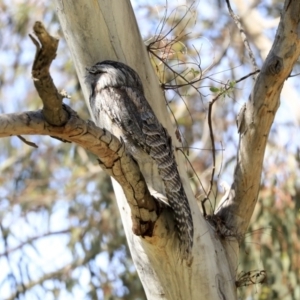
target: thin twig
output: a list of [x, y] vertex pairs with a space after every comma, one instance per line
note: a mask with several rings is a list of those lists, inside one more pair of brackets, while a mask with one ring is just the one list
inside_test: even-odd
[[20, 243], [18, 246], [11, 248], [6, 248], [4, 252], [0, 253], [0, 257], [9, 255], [10, 254], [15, 251], [20, 249], [29, 244], [39, 239], [41, 239], [50, 236], [56, 235], [69, 233], [72, 230], [70, 229], [66, 229], [64, 230], [51, 232], [47, 232], [41, 235], [36, 236], [29, 238], [25, 241]]
[[27, 291], [37, 286], [41, 287], [45, 281], [55, 278], [62, 281], [65, 281], [66, 276], [73, 270], [84, 265], [85, 265], [93, 259], [95, 258], [98, 253], [97, 251], [96, 251], [92, 248], [91, 250], [84, 253], [86, 255], [82, 258], [74, 259], [71, 263], [67, 263], [62, 267], [52, 272], [47, 273], [38, 278], [25, 283], [16, 284], [15, 292], [13, 292], [10, 296], [5, 299], [8, 300], [13, 300], [21, 298], [18, 296], [24, 295], [26, 291]]
[[252, 51], [243, 27], [240, 20], [240, 17], [234, 13], [232, 9], [230, 4], [230, 0], [226, 0], [226, 1], [230, 16], [231, 16], [240, 32], [244, 45], [247, 50], [251, 61], [254, 67], [254, 70], [257, 71], [258, 69], [258, 67], [256, 63], [254, 55]]
[[[218, 95], [209, 102], [208, 113], [208, 121], [209, 131], [212, 147], [212, 155], [213, 163], [208, 192], [207, 191], [206, 196], [207, 197], [202, 200], [202, 207], [204, 216], [206, 216], [205, 202], [209, 199], [209, 195], [211, 194], [213, 185], [215, 170], [216, 167], [215, 162], [216, 162], [215, 153], [216, 152], [214, 138], [212, 122], [212, 109], [214, 104], [218, 99], [232, 88], [232, 85], [227, 85]], [[248, 74], [242, 77], [235, 81], [235, 84], [240, 82], [246, 79], [251, 76], [256, 74], [260, 72], [260, 70], [255, 70], [255, 71]]]
[[[167, 8], [166, 8], [161, 27], [160, 34], [156, 36], [160, 36], [161, 37], [158, 41], [158, 39], [152, 42], [147, 46], [150, 47], [157, 42], [164, 40], [171, 32], [175, 30], [178, 25], [184, 20], [189, 11], [191, 11], [192, 8], [194, 4], [194, 1], [188, 8], [183, 16], [177, 21], [176, 20], [176, 24], [174, 25], [176, 13], [175, 16], [173, 18], [171, 28], [163, 35], [161, 35], [162, 32], [167, 20], [178, 8], [174, 8], [169, 15], [168, 17], [167, 14]], [[178, 35], [180, 36], [180, 35], [185, 29], [187, 25], [187, 23], [183, 28]], [[166, 0], [166, 7], [168, 7], [168, 3]], [[160, 25], [160, 23], [157, 28], [157, 30]]]
[[28, 141], [20, 135], [17, 135], [18, 138], [23, 142], [29, 146], [36, 148], [38, 148], [38, 147], [35, 143]]
[[201, 180], [197, 174], [195, 169], [194, 168], [192, 164], [189, 160], [185, 153], [184, 152], [181, 148], [180, 146], [180, 148], [176, 148], [176, 150], [178, 150], [182, 153], [189, 164], [194, 173], [202, 188], [202, 189], [206, 195], [207, 198], [208, 196], [202, 183]]
[[[153, 51], [150, 49], [148, 49], [148, 51], [164, 64], [169, 70], [175, 74], [176, 74], [176, 76], [181, 78], [182, 80], [186, 82], [186, 84], [181, 86], [191, 85], [199, 94], [198, 88], [194, 86], [194, 83], [200, 82], [202, 78], [201, 77], [198, 79], [194, 81], [189, 81], [183, 76], [177, 72], [166, 62], [158, 55]], [[176, 89], [178, 86], [179, 85], [174, 85], [172, 89]], [[164, 90], [165, 88], [165, 86], [162, 82], [161, 85]]]

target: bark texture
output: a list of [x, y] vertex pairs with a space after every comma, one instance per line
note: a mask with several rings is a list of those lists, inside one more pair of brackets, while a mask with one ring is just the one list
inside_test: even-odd
[[101, 167], [118, 182], [122, 186], [130, 207], [132, 223], [132, 229], [136, 235], [140, 235], [148, 231], [152, 232], [152, 226], [158, 218], [158, 208], [156, 203], [150, 194], [142, 175], [137, 165], [126, 152], [123, 143], [106, 131], [97, 127], [93, 122], [80, 119], [76, 113], [68, 107], [64, 105], [64, 109], [68, 114], [69, 118], [67, 122], [64, 126], [55, 126], [51, 125], [46, 121], [42, 110], [34, 111], [30, 111], [18, 114], [12, 114], [0, 115], [0, 137], [6, 137], [14, 135], [48, 135], [58, 138], [63, 141], [73, 142], [81, 146], [94, 154], [101, 159]]
[[[218, 236], [214, 232], [210, 224], [206, 222], [201, 213], [190, 188], [185, 171], [183, 157], [178, 158], [178, 153], [175, 152], [180, 175], [190, 204], [194, 225], [194, 243], [191, 262], [187, 264], [185, 260], [181, 260], [178, 251], [178, 241], [174, 232], [174, 223], [168, 210], [164, 210], [155, 224], [154, 232], [152, 237], [141, 238], [133, 234], [131, 229], [130, 208], [120, 186], [114, 183], [117, 200], [132, 256], [147, 295], [148, 299], [198, 299], [201, 292], [203, 298], [217, 299], [224, 295], [230, 299], [236, 299], [235, 272], [231, 273], [226, 254]], [[158, 119], [168, 131], [174, 143], [176, 141], [175, 130], [170, 121], [167, 111], [164, 98], [156, 76], [150, 64], [147, 52], [140, 35], [130, 1], [95, 1], [91, 2], [63, 0], [65, 1], [57, 1], [57, 10], [61, 25], [73, 59], [87, 102], [89, 95], [89, 88], [84, 84], [86, 68], [104, 60], [113, 60], [123, 62], [137, 71], [144, 85], [146, 97]]]
[[282, 15], [273, 45], [265, 61], [257, 78], [253, 89], [248, 101], [241, 111], [239, 117], [238, 131], [240, 135], [240, 139], [234, 178], [229, 195], [219, 206], [217, 214], [223, 220], [227, 227], [236, 231], [237, 236], [243, 236], [247, 230], [258, 196], [264, 155], [267, 141], [271, 126], [280, 103], [280, 96], [284, 83], [288, 78], [300, 54], [300, 2], [295, 0], [285, 1]]
[[[25, 134], [45, 134], [57, 137], [64, 141], [72, 141], [97, 155], [103, 168], [114, 178], [113, 182], [121, 215], [132, 256], [146, 292], [148, 299], [237, 299], [235, 282], [238, 257], [238, 244], [233, 237], [226, 238], [227, 232], [237, 238], [241, 237], [246, 231], [257, 200], [265, 148], [270, 128], [279, 105], [280, 92], [294, 65], [300, 54], [300, 2], [296, 0], [286, 0], [282, 16], [273, 46], [261, 70], [248, 101], [241, 111], [238, 120], [238, 129], [240, 140], [233, 183], [227, 195], [218, 208], [217, 215], [209, 218], [209, 222], [202, 216], [189, 186], [183, 165], [183, 159], [176, 154], [179, 172], [191, 210], [194, 226], [194, 239], [191, 259], [187, 261], [180, 256], [179, 245], [171, 213], [167, 208], [160, 212], [156, 202], [151, 195], [139, 167], [125, 150], [123, 143], [109, 131], [113, 129], [112, 123], [105, 124], [106, 130], [97, 127], [94, 123], [81, 120], [76, 113], [66, 106], [61, 105], [62, 95], [58, 93], [48, 72], [49, 64], [47, 59], [43, 65], [34, 64], [33, 71], [36, 87], [44, 103], [44, 110], [19, 114], [0, 115], [0, 137]], [[57, 11], [87, 102], [89, 93], [88, 88], [85, 84], [85, 69], [100, 61], [109, 59], [123, 62], [135, 69], [143, 81], [146, 97], [159, 121], [168, 131], [175, 143], [174, 129], [171, 124], [157, 79], [150, 65], [146, 50], [140, 36], [129, 0], [95, 1], [85, 1], [57, 0]], [[49, 42], [52, 46], [49, 57], [55, 58], [57, 42], [46, 36], [41, 35], [41, 24], [37, 24], [36, 32], [42, 44]], [[38, 51], [37, 56], [47, 53], [36, 43]], [[97, 125], [102, 126], [100, 119]]]

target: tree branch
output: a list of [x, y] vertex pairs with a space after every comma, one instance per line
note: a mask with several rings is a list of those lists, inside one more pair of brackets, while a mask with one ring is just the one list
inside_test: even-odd
[[37, 48], [32, 70], [35, 86], [43, 102], [44, 106], [43, 110], [34, 111], [15, 114], [0, 115], [0, 137], [5, 137], [15, 135], [19, 136], [25, 134], [49, 135], [65, 141], [73, 142], [79, 145], [93, 153], [98, 157], [101, 167], [122, 186], [131, 210], [132, 226], [134, 234], [144, 236], [152, 236], [154, 224], [158, 217], [159, 213], [159, 207], [155, 199], [151, 196], [144, 179], [135, 161], [126, 153], [124, 144], [107, 131], [99, 128], [91, 121], [87, 122], [79, 118], [76, 112], [69, 107], [62, 104], [63, 95], [58, 93], [50, 74], [49, 70], [51, 63], [55, 57], [58, 44], [58, 40], [51, 36], [47, 31], [41, 22], [36, 22], [34, 26], [34, 31], [43, 47], [41, 48], [39, 43], [34, 37], [30, 36]]
[[7, 249], [6, 248], [4, 252], [0, 253], [0, 257], [9, 255], [10, 254], [13, 252], [18, 250], [29, 244], [32, 244], [32, 242], [50, 236], [63, 234], [70, 233], [71, 229], [64, 229], [66, 230], [54, 231], [50, 231], [43, 234], [28, 238], [28, 239], [16, 246], [12, 248]]
[[239, 149], [237, 155], [237, 163], [234, 174], [234, 181], [226, 198], [222, 200], [217, 210], [217, 215], [221, 217], [228, 228], [236, 230], [237, 235], [243, 235], [247, 229], [257, 200], [260, 185], [260, 181], [263, 161], [268, 135], [280, 102], [280, 94], [284, 83], [290, 73], [300, 54], [300, 33], [299, 29], [300, 25], [300, 3], [296, 0], [286, 0], [283, 10], [281, 19], [272, 48], [258, 76], [251, 94], [249, 100], [240, 112], [238, 128], [240, 135]]
[[40, 286], [41, 285], [46, 281], [50, 279], [57, 278], [63, 281], [65, 281], [65, 276], [70, 274], [69, 273], [71, 272], [78, 267], [80, 267], [86, 264], [98, 254], [94, 251], [92, 250], [90, 251], [85, 253], [85, 254], [84, 258], [79, 258], [55, 271], [46, 273], [46, 274], [35, 280], [33, 280], [25, 284], [23, 283], [19, 284], [16, 288], [16, 292], [12, 294], [7, 298], [4, 300], [10, 300], [19, 299], [20, 294], [25, 294], [25, 292], [29, 290], [38, 285]]
[[250, 59], [255, 71], [258, 70], [258, 67], [256, 63], [254, 55], [252, 51], [243, 27], [240, 20], [240, 17], [234, 13], [231, 7], [230, 1], [228, 0], [226, 0], [226, 3], [230, 14], [240, 32], [240, 34], [241, 36], [245, 47], [248, 52]]
[[55, 58], [59, 40], [51, 36], [46, 30], [44, 26], [41, 22], [35, 22], [33, 29], [38, 39], [37, 41], [32, 35], [29, 35], [36, 47], [36, 53], [32, 69], [32, 75], [36, 89], [42, 101], [44, 106], [42, 111], [46, 121], [50, 124], [58, 126], [64, 125], [68, 119], [68, 113], [63, 109], [62, 102], [64, 96], [57, 91], [49, 72], [50, 65]]
[[133, 226], [133, 230], [136, 235], [146, 235], [151, 236], [154, 223], [158, 217], [158, 207], [156, 202], [149, 193], [144, 179], [137, 165], [125, 151], [124, 144], [108, 132], [99, 128], [91, 121], [85, 121], [78, 117], [77, 113], [64, 104], [64, 110], [68, 113], [69, 118], [66, 124], [60, 127], [51, 125], [45, 121], [44, 116], [41, 110], [21, 113], [9, 114], [0, 114], [0, 137], [5, 137], [17, 135], [47, 135], [56, 137], [60, 139], [76, 143], [96, 155], [99, 159], [101, 167], [118, 182], [123, 188], [131, 209]]

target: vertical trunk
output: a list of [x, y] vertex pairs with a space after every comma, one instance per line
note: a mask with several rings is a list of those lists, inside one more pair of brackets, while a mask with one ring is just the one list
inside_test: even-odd
[[[172, 218], [169, 211], [165, 209], [156, 223], [153, 236], [144, 238], [133, 235], [131, 227], [131, 213], [121, 187], [115, 181], [113, 183], [127, 239], [134, 262], [146, 292], [148, 299], [236, 299], [235, 274], [235, 268], [230, 266], [228, 257], [220, 240], [211, 227], [204, 219], [197, 205], [188, 183], [183, 166], [183, 157], [177, 157], [178, 166], [191, 207], [194, 224], [194, 236], [193, 259], [190, 263], [180, 258], [178, 250], [178, 243]], [[57, 0], [57, 13], [76, 68], [86, 101], [89, 93], [84, 83], [85, 68], [91, 66], [97, 62], [108, 59], [120, 61], [126, 63], [138, 72], [144, 84], [146, 97], [161, 123], [167, 128], [175, 144], [174, 130], [168, 116], [163, 95], [149, 61], [146, 49], [142, 41], [131, 6], [130, 1], [121, 1], [117, 0], [107, 1], [85, 1]], [[101, 123], [96, 125], [101, 127]]]

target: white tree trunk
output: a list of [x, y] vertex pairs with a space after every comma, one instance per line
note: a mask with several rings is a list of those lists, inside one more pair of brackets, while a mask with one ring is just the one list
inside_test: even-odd
[[[138, 166], [124, 150], [124, 146], [116, 137], [111, 135], [109, 125], [104, 129], [96, 127], [93, 123], [81, 120], [73, 110], [61, 105], [61, 100], [49, 74], [49, 64], [55, 56], [55, 46], [50, 61], [48, 56], [45, 62], [36, 58], [33, 70], [35, 85], [42, 99], [49, 97], [51, 102], [44, 102], [43, 111], [27, 112], [20, 114], [0, 115], [0, 137], [27, 134], [47, 134], [71, 141], [83, 146], [99, 157], [105, 170], [116, 179], [113, 183], [130, 250], [148, 299], [227, 299], [236, 300], [236, 276], [238, 257], [238, 243], [246, 232], [257, 200], [264, 153], [270, 128], [278, 108], [281, 90], [300, 54], [300, 0], [286, 0], [273, 46], [258, 76], [248, 101], [240, 113], [238, 126], [240, 140], [233, 182], [230, 190], [217, 209], [215, 216], [203, 217], [192, 193], [183, 165], [184, 158], [175, 153], [179, 171], [192, 212], [194, 227], [194, 242], [191, 260], [182, 259], [171, 211], [166, 208], [161, 212], [155, 210], [156, 204], [146, 187]], [[146, 97], [160, 121], [169, 132], [175, 145], [177, 141], [167, 111], [161, 89], [149, 61], [146, 49], [140, 36], [129, 0], [103, 0], [87, 1], [57, 0], [57, 11], [77, 72], [87, 103], [89, 92], [84, 82], [85, 69], [100, 61], [108, 59], [120, 61], [127, 64], [137, 71], [143, 81]], [[142, 237], [134, 234], [133, 229], [136, 221], [134, 217], [137, 213], [149, 220], [154, 220], [154, 228], [152, 233]], [[49, 42], [41, 23], [37, 21], [35, 34]], [[58, 120], [59, 124], [46, 121], [45, 109], [49, 113], [48, 117]], [[55, 102], [61, 114], [56, 115], [57, 109], [51, 104]], [[41, 56], [45, 54], [35, 42]], [[58, 41], [50, 39], [56, 45]], [[103, 127], [100, 120], [98, 126]]]
[[[156, 223], [153, 237], [142, 238], [133, 234], [130, 209], [120, 185], [114, 181], [114, 187], [131, 254], [144, 287], [148, 299], [236, 299], [235, 277], [234, 268], [232, 273], [224, 249], [218, 237], [204, 219], [197, 205], [188, 183], [183, 166], [182, 157], [178, 159], [180, 171], [189, 200], [193, 215], [195, 230], [194, 236], [193, 259], [190, 265], [179, 257], [177, 240], [172, 219], [166, 213], [162, 214]], [[117, 0], [109, 1], [76, 1], [66, 0], [57, 2], [57, 11], [64, 34], [69, 47], [86, 100], [88, 99], [89, 93], [84, 83], [85, 68], [105, 59], [117, 60], [126, 63], [137, 71], [143, 82], [147, 99], [161, 122], [167, 129], [175, 143], [174, 128], [171, 124], [167, 111], [164, 98], [156, 77], [150, 64], [147, 52], [140, 35], [130, 1], [121, 1]]]
[[[218, 230], [212, 227], [203, 217], [192, 193], [183, 165], [183, 157], [177, 157], [178, 166], [193, 215], [194, 233], [193, 260], [188, 262], [180, 258], [174, 225], [168, 211], [163, 211], [156, 223], [152, 237], [141, 237], [133, 235], [131, 217], [132, 213], [122, 190], [118, 183], [114, 182], [114, 187], [131, 254], [146, 292], [148, 299], [228, 299], [233, 300], [237, 298], [235, 285], [238, 254], [238, 244], [235, 238], [221, 239]], [[234, 180], [231, 193], [219, 209], [217, 220], [221, 221], [220, 226], [227, 225], [230, 230], [238, 236], [242, 236], [247, 228], [256, 202], [266, 141], [274, 117], [279, 104], [278, 100], [282, 86], [296, 60], [300, 53], [299, 40], [299, 9], [298, 0], [290, 0], [285, 4], [282, 21], [284, 26], [279, 27], [278, 37], [255, 85], [250, 100], [242, 114], [240, 129], [241, 140]], [[130, 66], [138, 72], [144, 84], [146, 97], [160, 121], [169, 132], [175, 145], [176, 142], [173, 128], [169, 118], [162, 93], [149, 61], [146, 49], [141, 38], [129, 0], [116, 0], [106, 1], [102, 0], [88, 1], [57, 0], [57, 11], [64, 34], [69, 47], [86, 100], [88, 100], [89, 92], [84, 82], [85, 68], [107, 59], [120, 61]]]

